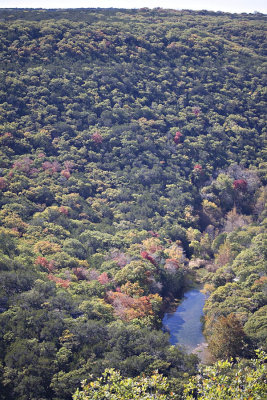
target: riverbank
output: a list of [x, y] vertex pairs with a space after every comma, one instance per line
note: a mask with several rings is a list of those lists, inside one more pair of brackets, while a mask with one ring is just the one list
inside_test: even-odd
[[200, 360], [201, 363], [204, 364], [209, 365], [213, 363], [214, 361], [213, 357], [210, 352], [208, 347], [208, 343], [206, 342], [202, 342], [204, 343], [200, 343], [192, 352], [193, 354], [197, 355]]

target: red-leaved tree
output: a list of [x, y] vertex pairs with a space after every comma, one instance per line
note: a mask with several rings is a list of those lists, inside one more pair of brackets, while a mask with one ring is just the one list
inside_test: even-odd
[[93, 140], [95, 144], [101, 144], [103, 142], [103, 138], [101, 134], [99, 132], [95, 132], [94, 134], [93, 132], [92, 139]]
[[174, 141], [177, 145], [180, 141], [180, 137], [181, 139], [182, 133], [178, 131], [177, 131], [173, 140], [174, 140]]
[[246, 191], [247, 187], [247, 183], [246, 180], [242, 179], [238, 179], [233, 182], [233, 188], [236, 190]]

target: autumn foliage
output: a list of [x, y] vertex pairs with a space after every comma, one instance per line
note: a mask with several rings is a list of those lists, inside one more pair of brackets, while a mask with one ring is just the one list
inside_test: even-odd
[[143, 258], [149, 261], [154, 265], [156, 265], [157, 264], [154, 258], [146, 251], [142, 251], [141, 254], [142, 258]]
[[233, 187], [235, 190], [246, 191], [247, 187], [247, 183], [246, 180], [242, 179], [237, 179], [239, 180], [234, 180], [233, 185]]
[[88, 275], [89, 275], [87, 270], [83, 267], [76, 267], [78, 268], [73, 268], [73, 272], [75, 276], [76, 276], [78, 280], [86, 280], [88, 279]]
[[101, 134], [99, 132], [95, 132], [94, 134], [93, 132], [92, 139], [93, 140], [95, 144], [101, 144], [103, 142], [103, 138]]
[[105, 272], [102, 273], [102, 274], [98, 276], [97, 280], [103, 285], [105, 285], [109, 282], [109, 278], [107, 273]]
[[38, 265], [39, 265], [45, 268], [50, 272], [51, 272], [55, 269], [55, 265], [54, 261], [49, 261], [44, 257], [38, 256], [35, 261], [35, 264]]
[[202, 173], [203, 170], [202, 165], [198, 164], [196, 164], [193, 169], [194, 172], [199, 174]]
[[66, 169], [61, 171], [61, 175], [64, 177], [68, 180], [70, 178], [71, 174], [69, 170]]
[[153, 314], [152, 305], [150, 300], [150, 296], [144, 296], [137, 298], [132, 297], [124, 293], [118, 292], [111, 292], [111, 291], [107, 293], [107, 298], [109, 302], [113, 305], [115, 314], [120, 318], [125, 321], [129, 321], [136, 318], [143, 318], [147, 316], [152, 316]]
[[[0, 344], [0, 400], [54, 399], [69, 400], [82, 379], [96, 379], [107, 366], [120, 369], [123, 377], [132, 377], [158, 369], [171, 378], [171, 384], [177, 398], [182, 396], [182, 384], [194, 371], [194, 357], [182, 354], [178, 348], [170, 347], [168, 334], [161, 331], [162, 304], [179, 298], [189, 280], [195, 277], [209, 284], [204, 313], [207, 334], [214, 342], [214, 354], [241, 353], [243, 343], [231, 343], [227, 340], [245, 332], [253, 338], [253, 345], [263, 345], [266, 338], [263, 309], [266, 280], [264, 276], [264, 207], [266, 202], [264, 156], [264, 87], [262, 62], [264, 51], [263, 29], [264, 15], [150, 9], [131, 10], [101, 9], [43, 10], [1, 9], [0, 28], [1, 57], [0, 124], [0, 326], [2, 340]], [[232, 319], [220, 320], [233, 312], [241, 325]], [[59, 339], [69, 332], [64, 342]]]
[[64, 207], [65, 206], [60, 206], [59, 208], [59, 212], [64, 215], [68, 215], [69, 211], [68, 208]]
[[47, 275], [48, 279], [56, 283], [57, 285], [62, 287], [63, 288], [68, 288], [70, 286], [70, 282], [69, 280], [65, 280], [61, 278], [55, 276], [51, 274]]
[[174, 141], [177, 145], [179, 143], [182, 136], [182, 133], [178, 131], [177, 131], [173, 140], [174, 140]]

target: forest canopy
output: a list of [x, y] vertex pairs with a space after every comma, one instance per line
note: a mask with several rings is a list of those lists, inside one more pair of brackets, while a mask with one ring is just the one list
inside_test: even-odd
[[[183, 399], [184, 385], [196, 380], [198, 357], [169, 344], [169, 334], [162, 331], [161, 319], [166, 305], [180, 297], [192, 276], [202, 280], [208, 299], [205, 306], [205, 333], [215, 359], [255, 358], [255, 348], [266, 348], [266, 88], [264, 78], [266, 59], [265, 15], [259, 14], [233, 14], [219, 12], [153, 9], [144, 8], [139, 10], [107, 9], [84, 9], [62, 10], [0, 9], [0, 217], [0, 400], [71, 400], [76, 390], [77, 399], [84, 380], [98, 385], [110, 373], [112, 386], [116, 379], [125, 384], [126, 390], [145, 391], [152, 382], [157, 398]], [[254, 377], [258, 371], [249, 370]]]

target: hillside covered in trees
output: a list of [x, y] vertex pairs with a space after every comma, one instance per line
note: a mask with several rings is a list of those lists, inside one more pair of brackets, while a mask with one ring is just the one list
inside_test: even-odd
[[[103, 399], [101, 385], [107, 382], [106, 390], [115, 391], [119, 381], [123, 392], [118, 394], [118, 399], [145, 393], [143, 398], [174, 399], [192, 398], [199, 375], [197, 357], [169, 344], [169, 335], [162, 330], [161, 320], [166, 305], [180, 297], [189, 281], [201, 281], [208, 296], [205, 306], [204, 331], [215, 361], [233, 357], [239, 368], [227, 361], [217, 363], [204, 373], [213, 377], [220, 370], [223, 382], [227, 369], [228, 384], [235, 373], [245, 372], [233, 384], [232, 398], [236, 399], [245, 386], [250, 398], [261, 399], [264, 388], [249, 383], [261, 379], [264, 372], [259, 359], [252, 364], [247, 360], [256, 358], [255, 350], [267, 348], [266, 295], [266, 88], [264, 78], [266, 55], [265, 16], [261, 14], [237, 14], [149, 9], [137, 10], [103, 9], [49, 10], [0, 9], [0, 339], [0, 400], [71, 400], [77, 388], [76, 399], [90, 398]], [[81, 389], [83, 379], [92, 384]]]

